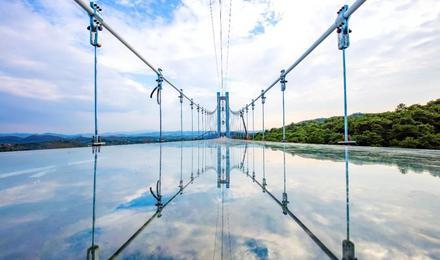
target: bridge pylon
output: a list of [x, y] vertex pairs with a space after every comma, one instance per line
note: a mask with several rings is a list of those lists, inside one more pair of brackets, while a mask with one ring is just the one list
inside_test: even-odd
[[225, 92], [224, 96], [223, 94], [222, 96], [220, 92], [217, 92], [217, 136], [220, 137], [224, 136], [229, 137], [230, 137], [230, 124], [229, 119], [230, 119], [229, 98], [229, 92]]

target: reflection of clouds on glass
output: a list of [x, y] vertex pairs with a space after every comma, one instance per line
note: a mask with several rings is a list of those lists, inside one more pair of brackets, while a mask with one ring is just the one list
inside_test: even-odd
[[34, 174], [48, 173], [49, 170], [53, 171], [55, 168], [55, 166], [51, 165], [53, 166], [49, 166], [34, 168], [21, 170], [17, 171], [7, 172], [0, 173], [0, 179], [17, 176], [22, 175], [36, 173]]
[[[440, 197], [440, 183], [429, 174], [400, 174], [396, 165], [412, 170], [419, 168], [432, 173], [438, 163], [435, 159], [436, 151], [414, 151], [402, 149], [383, 149], [356, 147], [350, 149], [350, 240], [356, 244], [356, 256], [360, 259], [379, 259], [434, 258], [439, 255], [440, 239], [436, 216], [440, 215], [440, 204], [431, 203]], [[90, 245], [93, 170], [90, 149], [57, 150], [9, 154], [8, 160], [18, 162], [26, 157], [26, 162], [35, 161], [33, 171], [23, 173], [0, 156], [0, 172], [33, 176], [38, 178], [4, 178], [0, 186], [0, 259], [16, 254], [26, 257], [28, 252], [39, 252], [43, 258], [73, 258], [84, 254]], [[225, 235], [230, 231], [231, 254], [229, 250], [229, 234], [224, 241], [224, 258], [267, 259], [322, 259], [326, 257], [305, 232], [288, 216], [283, 215], [282, 210], [255, 182], [263, 183], [263, 164], [269, 191], [281, 201], [284, 183], [282, 145], [269, 144], [263, 155], [263, 145], [249, 143], [242, 172], [241, 166], [246, 145], [241, 141], [227, 141], [230, 146], [230, 189], [224, 189]], [[161, 217], [153, 220], [122, 253], [121, 258], [128, 256], [212, 259], [216, 232], [217, 208], [221, 202], [221, 189], [217, 189], [217, 145], [226, 146], [224, 141], [186, 142], [182, 144], [183, 153], [182, 176], [184, 185], [197, 175], [198, 170], [203, 173], [164, 209]], [[156, 212], [155, 201], [147, 189], [155, 184], [158, 176], [159, 145], [155, 144], [139, 145], [105, 147], [101, 150], [97, 172], [95, 238], [102, 258], [107, 258]], [[310, 145], [286, 145], [286, 190], [289, 200], [288, 208], [340, 258], [341, 254], [341, 241], [346, 239], [344, 151], [341, 147]], [[180, 171], [180, 143], [163, 143], [162, 193], [164, 202], [179, 191]], [[56, 165], [51, 173], [44, 175], [47, 170], [44, 165]], [[216, 259], [219, 255], [219, 234], [217, 230]], [[12, 247], [25, 239], [30, 242], [20, 247]], [[197, 162], [198, 146], [201, 153]], [[226, 222], [229, 217], [229, 228]]]
[[[399, 148], [357, 147], [350, 147], [350, 163], [358, 165], [372, 164], [389, 165], [397, 166], [400, 172], [403, 174], [410, 172], [421, 173], [425, 171], [429, 172], [434, 176], [440, 176], [440, 151], [432, 150], [403, 149]], [[327, 145], [297, 144], [288, 144], [286, 151], [292, 154], [307, 158], [312, 158], [320, 160], [342, 161], [344, 158], [344, 154], [343, 147], [339, 146]], [[268, 143], [268, 146], [277, 149], [281, 149], [282, 145]]]
[[56, 189], [60, 186], [54, 182], [47, 182], [41, 183], [41, 182], [36, 185], [32, 184], [25, 184], [13, 187], [6, 189], [0, 191], [0, 207], [29, 203], [33, 203], [49, 199], [54, 197]]

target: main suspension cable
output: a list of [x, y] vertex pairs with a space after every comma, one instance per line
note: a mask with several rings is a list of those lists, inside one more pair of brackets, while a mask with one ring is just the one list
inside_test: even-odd
[[232, 0], [230, 0], [229, 7], [229, 13], [228, 26], [227, 43], [226, 61], [226, 70], [225, 77], [227, 81], [227, 85], [228, 87], [229, 75], [229, 56], [230, 38], [231, 28], [232, 10]]
[[221, 93], [225, 92], [224, 91], [224, 81], [223, 64], [223, 44], [222, 21], [222, 2], [223, 1], [219, 0], [219, 11], [220, 29], [220, 54], [221, 72]]
[[214, 50], [216, 65], [216, 70], [217, 78], [219, 81], [218, 83], [220, 84], [219, 69], [218, 61], [217, 48], [215, 33], [215, 26], [214, 22], [213, 13], [212, 0], [209, 1], [210, 13], [211, 23], [213, 40]]

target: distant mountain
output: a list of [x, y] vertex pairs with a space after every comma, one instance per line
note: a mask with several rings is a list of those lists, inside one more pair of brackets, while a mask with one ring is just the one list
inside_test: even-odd
[[[91, 146], [91, 135], [86, 134], [74, 135], [68, 135], [52, 133], [46, 133], [44, 134], [35, 134], [27, 135], [20, 134], [0, 135], [0, 151], [14, 151], [27, 150], [46, 149], [61, 148], [82, 147]], [[120, 133], [107, 133], [102, 135], [102, 140], [108, 145], [114, 145], [133, 144], [158, 142], [160, 134], [159, 132], [152, 132], [144, 133], [140, 132], [136, 134]], [[171, 131], [162, 133], [163, 141], [178, 141], [182, 139], [180, 131]], [[197, 137], [197, 132], [185, 131], [183, 133], [183, 140], [192, 140]], [[213, 134], [203, 136], [206, 138], [215, 138]]]

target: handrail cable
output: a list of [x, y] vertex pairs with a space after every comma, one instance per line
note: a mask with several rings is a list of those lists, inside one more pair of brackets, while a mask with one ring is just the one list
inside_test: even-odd
[[[111, 27], [108, 23], [101, 19], [101, 17], [96, 14], [93, 9], [86, 4], [83, 0], [72, 0], [74, 1], [84, 10], [92, 17], [96, 18], [95, 17], [100, 19], [100, 24], [125, 46], [136, 56], [146, 65], [154, 72], [157, 74], [159, 73], [158, 69], [157, 69], [149, 62], [120, 35]], [[163, 81], [167, 83], [169, 85], [176, 91], [180, 93], [180, 91], [169, 79], [164, 76], [163, 77]], [[191, 101], [191, 98], [184, 94], [183, 95], [183, 96], [186, 100]]]
[[[363, 4], [368, 0], [356, 0], [348, 9], [342, 16], [338, 16], [335, 22], [305, 51], [294, 63], [285, 70], [285, 77], [298, 65], [312, 52], [335, 30], [343, 23], [345, 19], [347, 19]], [[275, 81], [262, 91], [262, 93], [255, 98], [254, 97], [254, 101], [256, 101], [262, 97], [266, 93], [271, 89], [281, 80], [279, 76]], [[248, 106], [250, 105], [245, 105]]]

